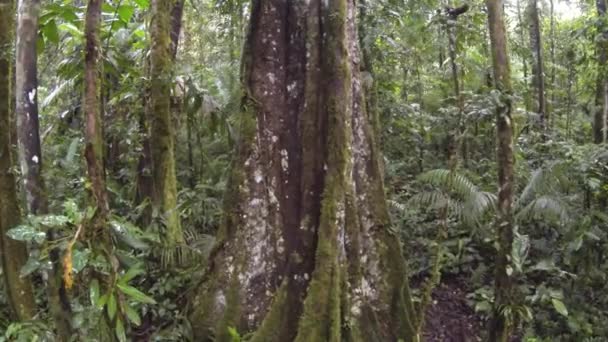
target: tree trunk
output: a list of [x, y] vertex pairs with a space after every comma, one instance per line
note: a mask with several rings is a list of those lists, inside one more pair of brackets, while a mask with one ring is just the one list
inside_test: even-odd
[[505, 28], [502, 0], [486, 0], [492, 49], [495, 86], [502, 95], [502, 103], [496, 108], [498, 183], [498, 199], [496, 227], [498, 244], [495, 272], [495, 297], [493, 311], [493, 316], [490, 322], [489, 335], [489, 341], [507, 342], [512, 327], [502, 311], [513, 302], [513, 281], [510, 274], [507, 270], [509, 266], [513, 240], [513, 220], [511, 210], [512, 205], [513, 175], [514, 160], [513, 155], [513, 133], [511, 111], [511, 100], [512, 90], [510, 76], [509, 56], [507, 50], [507, 38]]
[[[551, 117], [553, 114], [555, 106], [555, 91], [556, 87], [555, 83], [556, 79], [556, 70], [555, 47], [555, 15], [554, 0], [550, 0], [550, 60], [551, 64], [550, 77], [550, 86], [549, 84], [551, 95], [550, 100], [547, 106], [548, 117]], [[547, 122], [549, 128], [551, 126], [551, 122]], [[552, 119], [555, 120], [555, 118]]]
[[241, 334], [253, 332], [252, 341], [415, 341], [416, 319], [407, 284], [406, 269], [398, 240], [391, 230], [380, 171], [379, 153], [373, 132], [371, 114], [367, 112], [360, 70], [362, 64], [357, 37], [355, 0], [290, 2], [275, 0], [255, 0], [252, 4], [250, 28], [244, 51], [242, 81], [244, 89], [238, 146], [226, 195], [225, 219], [218, 234], [218, 242], [211, 256], [207, 277], [194, 301], [191, 321], [198, 341], [230, 341], [228, 327], [235, 327]]
[[[597, 42], [596, 51], [599, 70], [596, 82], [595, 109], [594, 114], [594, 123], [593, 127], [594, 133], [594, 143], [605, 143], [607, 134], [606, 128], [608, 117], [608, 79], [605, 77], [606, 65], [608, 58], [608, 31], [604, 28], [605, 24], [602, 24], [602, 33], [601, 37]], [[596, 4], [598, 15], [601, 18], [605, 17], [606, 13], [606, 0], [596, 0]]]
[[171, 29], [170, 33], [171, 43], [171, 59], [175, 60], [177, 53], [180, 34], [181, 33], [182, 21], [184, 4], [184, 0], [176, 0], [173, 5], [171, 12]]
[[544, 68], [540, 24], [540, 20], [538, 10], [537, 0], [529, 0], [528, 7], [528, 12], [530, 23], [530, 46], [532, 53], [532, 62], [533, 82], [536, 95], [536, 102], [533, 111], [539, 115], [541, 127], [543, 130], [547, 128], [549, 119], [546, 107]]
[[[42, 173], [42, 161], [39, 130], [37, 95], [37, 53], [36, 48], [38, 25], [38, 19], [40, 4], [39, 0], [19, 0], [16, 53], [16, 110], [18, 133], [19, 156], [28, 212], [33, 215], [43, 215], [48, 213], [48, 205]], [[49, 274], [48, 288], [50, 308], [54, 318], [58, 335], [58, 340], [67, 341], [71, 335], [70, 317], [71, 313], [70, 305], [61, 275], [61, 267], [58, 249], [52, 249], [49, 254], [53, 266]], [[55, 239], [53, 231], [49, 230], [46, 237], [51, 241]]]
[[16, 184], [16, 178], [13, 172], [14, 165], [13, 161], [11, 132], [12, 95], [12, 59], [9, 53], [3, 53], [12, 51], [13, 42], [15, 9], [13, 0], [0, 0], [0, 52], [0, 75], [0, 128], [0, 178], [0, 265], [3, 272], [7, 299], [16, 320], [30, 320], [36, 312], [36, 307], [30, 277], [20, 277], [21, 267], [25, 264], [28, 258], [26, 246], [23, 242], [12, 240], [6, 234], [9, 229], [13, 228], [19, 223], [20, 217]]
[[109, 211], [109, 207], [106, 189], [106, 180], [104, 162], [103, 134], [102, 130], [100, 94], [100, 56], [101, 50], [99, 34], [101, 19], [101, 6], [102, 0], [89, 0], [85, 20], [85, 37], [86, 41], [85, 56], [85, 74], [84, 107], [86, 124], [85, 125], [85, 156], [93, 200], [93, 205], [96, 209], [95, 216], [92, 221], [91, 227], [93, 231], [87, 232], [88, 238], [93, 241], [106, 235], [104, 228]]
[[175, 166], [175, 134], [172, 120], [170, 95], [172, 82], [171, 30], [171, 11], [172, 0], [153, 0], [152, 5], [151, 38], [152, 42], [150, 57], [150, 77], [151, 81], [150, 88], [149, 106], [145, 106], [150, 110], [148, 117], [151, 123], [151, 142], [152, 172], [154, 184], [154, 192], [153, 203], [163, 216], [165, 242], [171, 247], [183, 242], [183, 236], [177, 204], [177, 184]]
[[[530, 112], [530, 104], [531, 100], [530, 97], [530, 93], [528, 83], [528, 62], [527, 64], [528, 55], [526, 52], [522, 53], [520, 48], [520, 54], [522, 62], [522, 68], [524, 83], [524, 94], [523, 96], [526, 112]], [[524, 37], [525, 36], [524, 21], [521, 12], [521, 0], [517, 0], [517, 13], [519, 29], [518, 31], [521, 44], [523, 45], [525, 40]]]

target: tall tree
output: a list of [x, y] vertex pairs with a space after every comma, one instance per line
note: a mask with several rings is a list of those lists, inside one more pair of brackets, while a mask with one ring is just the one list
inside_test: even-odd
[[512, 107], [511, 100], [512, 92], [509, 57], [507, 50], [507, 38], [504, 21], [503, 0], [486, 0], [488, 15], [493, 62], [495, 88], [501, 93], [501, 102], [496, 109], [498, 188], [498, 198], [496, 226], [498, 245], [495, 272], [495, 297], [492, 317], [490, 322], [489, 335], [489, 341], [507, 342], [512, 327], [502, 311], [513, 301], [513, 281], [508, 271], [514, 235], [513, 230], [512, 203], [514, 158], [513, 153], [513, 132], [511, 111]]
[[528, 12], [530, 27], [529, 31], [530, 39], [530, 48], [532, 52], [532, 61], [533, 87], [535, 91], [536, 98], [535, 105], [533, 108], [534, 112], [538, 114], [541, 126], [544, 129], [548, 127], [549, 122], [548, 113], [546, 107], [546, 103], [544, 65], [541, 33], [539, 12], [538, 7], [537, 0], [529, 0], [528, 5]]
[[[606, 130], [608, 117], [608, 79], [605, 75], [606, 69], [606, 63], [608, 60], [608, 30], [603, 20], [602, 21], [600, 26], [601, 34], [597, 40], [596, 47], [596, 52], [599, 71], [597, 76], [596, 85], [594, 121], [593, 129], [594, 131], [594, 143], [601, 143], [606, 142], [606, 138], [607, 134]], [[596, 0], [596, 6], [599, 19], [606, 19], [606, 0]]]
[[[28, 212], [33, 215], [43, 215], [48, 213], [48, 205], [42, 173], [42, 159], [40, 143], [37, 92], [38, 79], [37, 74], [37, 51], [36, 46], [38, 34], [38, 19], [40, 4], [39, 0], [19, 0], [18, 15], [16, 54], [16, 109], [19, 156]], [[49, 273], [48, 289], [50, 306], [55, 322], [59, 340], [66, 341], [71, 337], [70, 314], [70, 306], [61, 275], [61, 269], [59, 253], [59, 249], [53, 248], [49, 254], [52, 264], [52, 269]], [[55, 237], [51, 229], [47, 235], [48, 240], [53, 241]]]
[[91, 227], [93, 231], [87, 233], [91, 237], [101, 237], [106, 235], [104, 227], [106, 223], [109, 207], [107, 196], [104, 161], [104, 144], [101, 115], [100, 63], [101, 49], [99, 34], [101, 19], [101, 6], [102, 0], [89, 0], [85, 20], [85, 33], [86, 45], [85, 49], [84, 88], [84, 97], [83, 101], [85, 118], [85, 156], [91, 188], [93, 203], [96, 210]]
[[17, 196], [16, 179], [13, 171], [14, 167], [12, 153], [11, 125], [12, 101], [12, 62], [11, 51], [13, 51], [14, 21], [15, 8], [13, 0], [0, 0], [0, 128], [0, 180], [0, 264], [3, 271], [7, 298], [16, 319], [21, 320], [31, 319], [35, 315], [36, 307], [30, 277], [20, 277], [20, 269], [26, 262], [28, 257], [25, 243], [10, 239], [6, 234], [8, 230], [14, 227], [19, 223], [20, 213]]
[[151, 143], [152, 171], [154, 186], [154, 193], [153, 202], [163, 215], [165, 228], [164, 237], [169, 246], [177, 245], [183, 241], [183, 233], [181, 227], [179, 213], [177, 207], [177, 185], [175, 165], [175, 130], [171, 116], [171, 103], [170, 99], [172, 80], [171, 76], [173, 61], [171, 47], [171, 24], [172, 0], [153, 0], [152, 5], [151, 35], [152, 43], [150, 58], [150, 83], [149, 112], [148, 118], [151, 122]]
[[414, 332], [417, 324], [407, 282], [405, 265], [398, 240], [391, 231], [380, 169], [379, 153], [373, 132], [371, 114], [367, 111], [360, 70], [362, 64], [357, 37], [355, 0], [306, 1], [254, 0], [252, 6], [250, 26], [243, 57], [242, 76], [243, 96], [239, 139], [226, 197], [224, 221], [218, 234], [218, 242], [211, 257], [207, 278], [194, 301], [191, 319], [198, 341], [229, 341], [229, 327], [234, 327], [243, 333], [254, 331], [252, 341], [330, 341], [351, 340], [374, 341], [418, 340]]

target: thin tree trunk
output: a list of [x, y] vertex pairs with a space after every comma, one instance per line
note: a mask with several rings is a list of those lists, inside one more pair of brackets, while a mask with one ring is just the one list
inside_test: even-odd
[[503, 0], [486, 0], [491, 41], [495, 84], [496, 89], [502, 93], [502, 104], [496, 108], [498, 183], [498, 198], [496, 227], [497, 233], [498, 247], [495, 270], [495, 297], [493, 311], [489, 329], [489, 341], [493, 342], [497, 341], [504, 342], [508, 340], [512, 328], [510, 323], [502, 311], [513, 302], [513, 281], [511, 275], [508, 271], [513, 240], [513, 220], [511, 210], [512, 205], [513, 175], [514, 160], [513, 155], [513, 132], [511, 112], [511, 97], [512, 93], [509, 57], [507, 50], [507, 39], [504, 21]]
[[12, 59], [9, 53], [2, 53], [12, 50], [14, 27], [14, 19], [15, 9], [13, 0], [0, 0], [0, 52], [0, 93], [0, 242], [0, 264], [3, 272], [6, 294], [13, 315], [16, 320], [30, 320], [36, 312], [36, 307], [30, 277], [20, 277], [20, 270], [27, 261], [28, 257], [26, 246], [23, 242], [12, 240], [6, 235], [7, 231], [19, 224], [21, 214], [17, 195], [16, 178], [13, 172], [14, 162], [12, 147], [11, 113], [13, 112], [11, 99], [13, 94], [12, 85]]
[[191, 320], [197, 341], [229, 341], [228, 327], [234, 327], [242, 334], [254, 331], [251, 341], [404, 341], [417, 341], [414, 331], [417, 323], [407, 284], [406, 269], [398, 240], [389, 230], [390, 225], [380, 170], [379, 153], [373, 132], [371, 113], [367, 113], [362, 84], [354, 0], [291, 2], [275, 0], [257, 0], [252, 3], [250, 28], [243, 57], [242, 80], [244, 88], [238, 147], [226, 194], [225, 217], [211, 259], [206, 279], [193, 303]]
[[174, 61], [177, 55], [180, 33], [181, 33], [182, 21], [184, 4], [184, 0], [176, 0], [173, 5], [171, 12], [171, 29], [170, 33], [171, 43], [171, 56]]
[[[528, 57], [527, 53], [519, 53], [522, 61], [522, 68], [524, 83], [525, 90], [523, 98], [524, 98], [524, 105], [527, 113], [531, 110], [530, 105], [531, 100], [530, 97], [530, 93], [528, 83], [528, 65], [527, 61]], [[524, 26], [525, 28], [523, 17], [521, 13], [521, 0], [517, 0], [517, 13], [519, 29], [518, 31], [521, 44], [524, 44], [525, 40], [525, 32]]]
[[[555, 101], [555, 91], [556, 87], [555, 83], [556, 77], [556, 71], [555, 48], [555, 21], [554, 4], [554, 0], [550, 0], [550, 57], [551, 63], [550, 80], [551, 98], [549, 103], [547, 106], [548, 117], [551, 117], [554, 111]], [[547, 123], [549, 128], [551, 127], [551, 120]], [[552, 119], [555, 120], [555, 118]]]
[[170, 97], [172, 81], [171, 30], [171, 11], [172, 0], [153, 0], [152, 5], [152, 13], [151, 32], [152, 46], [150, 56], [150, 76], [151, 82], [150, 87], [149, 108], [150, 112], [147, 116], [151, 123], [150, 132], [151, 142], [152, 172], [154, 183], [154, 192], [153, 202], [163, 216], [165, 242], [171, 247], [183, 242], [183, 236], [177, 204], [177, 185], [175, 165], [175, 135], [171, 111], [171, 101]]
[[[594, 123], [593, 127], [594, 131], [594, 142], [599, 144], [606, 142], [607, 133], [606, 131], [608, 116], [608, 103], [607, 99], [608, 95], [608, 80], [605, 75], [606, 63], [608, 60], [608, 43], [606, 43], [606, 39], [608, 39], [608, 33], [605, 29], [602, 33], [602, 38], [597, 42], [596, 51], [598, 62], [598, 66], [600, 70], [597, 77], [596, 84], [595, 109], [594, 112]], [[606, 16], [606, 0], [596, 0], [596, 4], [598, 15], [598, 17], [603, 18]]]
[[[85, 74], [84, 107], [86, 123], [85, 128], [85, 156], [93, 200], [93, 204], [96, 209], [92, 224], [93, 231], [88, 232], [90, 238], [100, 238], [107, 235], [105, 228], [109, 207], [106, 189], [106, 180], [103, 150], [103, 139], [100, 96], [101, 92], [100, 63], [101, 48], [99, 34], [101, 19], [101, 8], [102, 0], [89, 0], [85, 20], [85, 37], [86, 41], [85, 58]], [[107, 239], [102, 239], [107, 243]]]
[[[36, 46], [38, 26], [38, 19], [40, 4], [39, 0], [20, 0], [18, 11], [17, 42], [16, 51], [16, 110], [18, 133], [19, 156], [28, 212], [33, 215], [43, 215], [48, 213], [48, 205], [42, 173], [42, 161], [39, 130], [37, 94], [37, 55]], [[49, 279], [48, 283], [50, 308], [54, 318], [58, 336], [58, 340], [67, 341], [71, 335], [70, 317], [71, 313], [70, 304], [61, 275], [62, 268], [59, 256], [59, 250], [54, 248], [49, 254], [53, 267], [49, 274]], [[53, 231], [49, 229], [47, 238], [51, 241], [55, 239]]]
[[529, 0], [528, 8], [528, 12], [530, 23], [530, 46], [532, 53], [533, 59], [532, 63], [533, 81], [536, 98], [534, 110], [538, 115], [540, 119], [541, 128], [544, 130], [548, 127], [548, 113], [546, 109], [545, 81], [544, 72], [544, 67], [540, 21], [538, 10], [537, 0]]

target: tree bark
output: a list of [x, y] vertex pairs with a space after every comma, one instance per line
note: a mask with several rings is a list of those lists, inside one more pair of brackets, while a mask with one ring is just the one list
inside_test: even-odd
[[[526, 52], [521, 52], [524, 48], [520, 48], [520, 54], [522, 62], [522, 68], [524, 83], [524, 94], [523, 96], [526, 112], [530, 112], [530, 101], [531, 103], [530, 94], [528, 80], [528, 64], [527, 60], [529, 56]], [[521, 44], [524, 45], [525, 40], [524, 37], [525, 35], [524, 20], [522, 16], [521, 5], [522, 0], [517, 0], [517, 10], [518, 24], [519, 28], [518, 32]]]
[[530, 23], [530, 46], [532, 53], [532, 64], [533, 82], [536, 98], [536, 102], [533, 109], [538, 115], [540, 119], [540, 123], [543, 130], [547, 128], [549, 119], [546, 107], [545, 84], [544, 66], [542, 46], [542, 42], [540, 24], [540, 20], [538, 10], [537, 0], [529, 0], [528, 7], [528, 12]]
[[[607, 133], [606, 131], [608, 116], [608, 80], [605, 75], [606, 69], [606, 63], [608, 60], [608, 30], [604, 29], [604, 24], [602, 24], [602, 32], [601, 37], [596, 44], [596, 52], [599, 70], [597, 77], [596, 83], [595, 106], [593, 131], [594, 129], [594, 142], [599, 144], [606, 142]], [[598, 17], [602, 18], [606, 16], [606, 0], [596, 0], [596, 6], [598, 14]]]
[[514, 158], [513, 153], [513, 132], [511, 112], [511, 103], [512, 89], [510, 77], [510, 66], [507, 48], [507, 39], [504, 21], [503, 0], [486, 0], [492, 50], [495, 87], [502, 95], [502, 103], [496, 108], [498, 183], [498, 199], [496, 227], [498, 244], [498, 249], [496, 257], [495, 278], [495, 297], [493, 309], [493, 316], [490, 321], [489, 334], [489, 341], [507, 342], [512, 329], [510, 322], [506, 320], [503, 310], [513, 302], [513, 281], [508, 271], [513, 240], [513, 221], [511, 209], [512, 205], [513, 177]]
[[177, 204], [177, 184], [175, 166], [175, 135], [171, 111], [171, 103], [170, 96], [172, 80], [171, 31], [171, 20], [172, 0], [153, 0], [152, 5], [151, 37], [152, 43], [150, 58], [150, 96], [148, 100], [151, 104], [147, 107], [150, 111], [148, 117], [151, 123], [151, 129], [150, 133], [151, 141], [152, 173], [154, 184], [154, 190], [153, 205], [158, 208], [164, 219], [164, 239], [170, 248], [184, 241]]
[[[48, 213], [48, 205], [42, 173], [42, 160], [39, 131], [37, 95], [37, 53], [36, 48], [38, 25], [38, 19], [40, 4], [39, 0], [20, 0], [18, 10], [17, 42], [16, 47], [16, 108], [19, 156], [28, 212], [33, 215], [43, 215]], [[62, 269], [58, 249], [54, 248], [48, 253], [53, 266], [49, 274], [48, 286], [50, 309], [54, 318], [59, 341], [67, 341], [71, 335], [70, 317], [71, 313], [70, 305], [61, 275]], [[46, 236], [50, 242], [55, 239], [53, 231], [49, 230]]]
[[12, 149], [11, 126], [12, 100], [12, 60], [10, 52], [13, 48], [14, 20], [15, 9], [13, 0], [0, 0], [0, 128], [0, 179], [0, 264], [3, 271], [6, 294], [13, 315], [16, 320], [30, 320], [36, 312], [36, 307], [30, 277], [20, 277], [20, 270], [27, 261], [28, 257], [26, 246], [23, 242], [12, 240], [6, 235], [7, 231], [19, 224], [21, 214], [17, 195], [16, 178], [13, 172], [14, 164]]
[[226, 195], [225, 218], [218, 234], [218, 242], [211, 256], [206, 279], [193, 302], [191, 321], [198, 341], [229, 341], [228, 327], [234, 327], [242, 334], [253, 332], [252, 341], [417, 341], [415, 334], [416, 320], [407, 282], [405, 265], [398, 240], [391, 231], [380, 169], [379, 153], [373, 132], [371, 114], [367, 112], [360, 70], [362, 64], [357, 37], [355, 0], [290, 2], [275, 0], [255, 0], [252, 4], [251, 21], [243, 58], [242, 74], [243, 94], [239, 141]]
[[104, 161], [104, 143], [102, 127], [100, 98], [101, 94], [100, 63], [101, 48], [99, 34], [101, 22], [101, 6], [102, 0], [89, 0], [85, 20], [85, 35], [86, 43], [85, 54], [84, 107], [86, 124], [85, 125], [85, 156], [89, 178], [91, 182], [91, 190], [93, 206], [97, 209], [91, 225], [92, 231], [86, 232], [87, 238], [93, 241], [106, 235], [105, 226], [109, 211], [109, 207], [106, 188], [106, 179]]

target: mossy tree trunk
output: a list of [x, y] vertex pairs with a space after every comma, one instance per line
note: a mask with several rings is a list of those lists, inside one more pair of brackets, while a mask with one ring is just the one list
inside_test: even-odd
[[529, 35], [530, 37], [530, 48], [532, 52], [532, 61], [533, 87], [535, 92], [536, 98], [533, 109], [535, 113], [539, 116], [541, 128], [544, 129], [548, 128], [549, 120], [546, 104], [545, 83], [545, 75], [541, 33], [540, 20], [537, 0], [529, 0], [528, 5], [528, 13], [530, 25]]
[[154, 185], [153, 205], [159, 210], [163, 217], [165, 231], [164, 236], [165, 242], [170, 246], [174, 246], [184, 241], [177, 204], [177, 185], [175, 165], [175, 135], [171, 111], [170, 100], [172, 80], [172, 67], [173, 61], [171, 47], [171, 16], [173, 1], [169, 0], [153, 0], [152, 5], [151, 38], [150, 71], [150, 95], [148, 108], [150, 112], [147, 116], [151, 123], [150, 132], [151, 141], [152, 173]]
[[[594, 133], [594, 142], [599, 144], [606, 142], [606, 131], [608, 116], [608, 79], [605, 74], [606, 72], [606, 63], [608, 60], [608, 42], [605, 40], [608, 39], [608, 30], [603, 23], [601, 26], [601, 38], [597, 39], [596, 48], [596, 53], [600, 72], [598, 72], [596, 83], [595, 108], [594, 113], [594, 123], [593, 127]], [[599, 18], [605, 18], [606, 14], [606, 0], [596, 0], [596, 6]]]
[[16, 179], [13, 170], [12, 144], [11, 131], [12, 95], [12, 60], [15, 8], [13, 0], [0, 0], [0, 150], [0, 265], [3, 272], [6, 292], [8, 301], [15, 319], [20, 320], [27, 320], [32, 318], [36, 311], [36, 307], [30, 277], [20, 277], [20, 269], [26, 262], [28, 257], [26, 247], [24, 243], [10, 239], [6, 234], [9, 229], [13, 228], [19, 223], [20, 215], [17, 196]]
[[[18, 15], [16, 54], [16, 110], [19, 157], [28, 212], [33, 215], [43, 215], [48, 213], [48, 205], [42, 173], [42, 159], [40, 141], [37, 96], [37, 51], [36, 47], [40, 4], [39, 0], [19, 0]], [[71, 335], [70, 318], [70, 306], [62, 279], [59, 253], [58, 249], [52, 249], [49, 254], [53, 266], [49, 274], [48, 288], [50, 308], [54, 318], [58, 335], [60, 341], [68, 340]], [[54, 233], [49, 229], [47, 236], [50, 241], [54, 240]]]
[[230, 341], [228, 327], [235, 327], [241, 334], [252, 333], [252, 341], [415, 341], [416, 318], [410, 296], [404, 261], [398, 239], [391, 231], [380, 169], [379, 153], [373, 132], [371, 114], [367, 112], [360, 69], [362, 65], [357, 36], [355, 0], [308, 1], [255, 0], [252, 4], [250, 26], [245, 48], [242, 69], [243, 96], [239, 140], [225, 200], [225, 220], [220, 229], [206, 278], [193, 302], [191, 320], [198, 341]]
[[512, 323], [507, 320], [502, 311], [513, 302], [513, 279], [508, 271], [513, 240], [513, 220], [512, 215], [513, 169], [514, 164], [513, 151], [513, 132], [511, 111], [512, 107], [511, 99], [512, 93], [509, 56], [507, 50], [507, 38], [504, 21], [503, 0], [486, 0], [492, 50], [495, 88], [501, 93], [501, 103], [496, 109], [498, 182], [498, 200], [496, 226], [498, 245], [495, 270], [495, 295], [493, 313], [489, 328], [489, 342], [497, 341], [504, 342], [508, 341]]
[[100, 64], [101, 48], [99, 35], [101, 20], [101, 6], [102, 0], [89, 0], [85, 20], [85, 37], [86, 41], [85, 54], [84, 96], [83, 100], [85, 115], [85, 156], [88, 174], [91, 185], [91, 190], [93, 205], [96, 210], [91, 226], [92, 230], [85, 233], [90, 240], [102, 237], [108, 233], [104, 230], [109, 210], [109, 206], [107, 197], [104, 161], [104, 142], [102, 128], [100, 97], [101, 93]]

